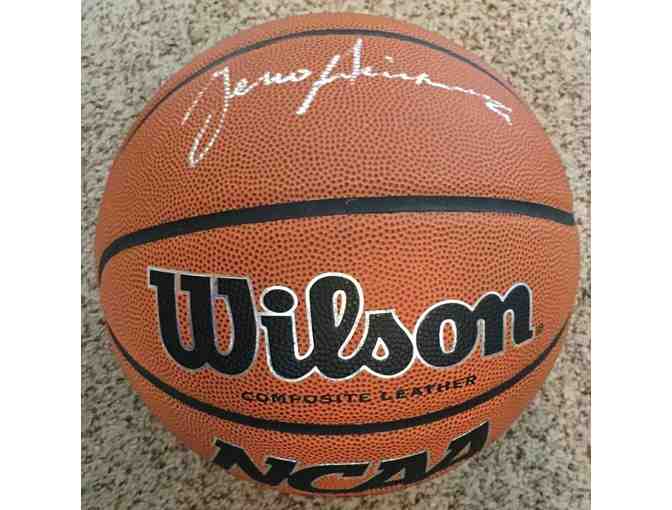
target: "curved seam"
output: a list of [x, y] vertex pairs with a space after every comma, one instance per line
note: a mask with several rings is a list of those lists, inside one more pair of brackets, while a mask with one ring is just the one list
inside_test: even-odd
[[435, 422], [461, 413], [478, 406], [496, 397], [514, 386], [537, 368], [549, 355], [558, 343], [567, 325], [568, 319], [549, 345], [535, 360], [509, 379], [485, 392], [463, 402], [426, 414], [392, 421], [357, 424], [322, 424], [287, 422], [266, 419], [242, 414], [220, 408], [187, 395], [166, 383], [150, 372], [129, 354], [114, 335], [108, 324], [108, 329], [114, 343], [127, 362], [148, 382], [163, 392], [193, 409], [224, 420], [255, 428], [299, 435], [354, 435], [380, 433], [410, 428]]
[[100, 280], [105, 266], [113, 256], [129, 248], [165, 239], [224, 227], [295, 219], [345, 215], [405, 213], [497, 213], [514, 214], [543, 219], [566, 225], [574, 225], [574, 218], [572, 213], [541, 204], [513, 200], [482, 197], [403, 196], [402, 196], [389, 197], [364, 197], [315, 200], [284, 203], [223, 211], [186, 218], [149, 227], [121, 236], [113, 241], [103, 250], [99, 263], [98, 276]]

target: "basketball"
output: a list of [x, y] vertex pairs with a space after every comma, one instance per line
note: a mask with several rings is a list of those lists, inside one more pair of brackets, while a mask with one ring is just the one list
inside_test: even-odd
[[101, 299], [112, 347], [125, 376], [153, 414], [185, 445], [235, 476], [286, 492], [342, 496], [376, 494], [397, 490], [451, 471], [504, 434], [538, 392], [563, 346], [578, 284], [579, 250], [570, 191], [563, 165], [538, 120], [510, 84], [477, 57], [439, 35], [391, 18], [357, 14], [320, 14], [287, 18], [242, 31], [198, 56], [162, 85], [129, 130], [110, 171], [97, 223], [95, 247]]

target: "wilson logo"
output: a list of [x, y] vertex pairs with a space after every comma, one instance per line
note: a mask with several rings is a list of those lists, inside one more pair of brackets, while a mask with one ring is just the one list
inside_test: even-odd
[[[393, 309], [364, 311], [364, 293], [357, 279], [343, 273], [322, 273], [309, 282], [305, 290], [305, 301], [309, 340], [308, 352], [300, 353], [296, 330], [297, 297], [292, 289], [279, 285], [263, 290], [260, 298], [262, 311], [256, 310], [251, 283], [247, 278], [181, 273], [164, 269], [148, 268], [149, 287], [156, 292], [160, 336], [167, 353], [182, 367], [193, 370], [211, 368], [224, 375], [237, 376], [249, 369], [255, 361], [262, 329], [265, 337], [268, 368], [280, 379], [298, 381], [314, 373], [328, 379], [345, 380], [365, 371], [383, 378], [398, 377], [411, 367], [416, 360], [436, 369], [446, 369], [458, 365], [474, 354], [479, 343], [481, 356], [488, 357], [503, 353], [505, 346], [505, 318], [510, 313], [512, 321], [512, 344], [517, 346], [533, 338], [531, 289], [524, 283], [515, 284], [503, 295], [493, 292], [483, 295], [473, 306], [457, 300], [444, 300], [429, 306], [418, 319], [412, 332], [403, 325]], [[226, 352], [219, 350], [214, 310], [217, 299], [225, 303], [230, 316], [231, 334]], [[187, 293], [192, 344], [188, 347], [180, 336], [177, 304], [178, 293]], [[353, 353], [344, 354], [363, 316], [363, 334]], [[449, 325], [452, 329], [451, 346], [445, 345], [444, 332]]]

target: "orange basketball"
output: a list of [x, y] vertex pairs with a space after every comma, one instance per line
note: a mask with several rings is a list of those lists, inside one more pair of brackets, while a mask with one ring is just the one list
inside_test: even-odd
[[446, 472], [499, 437], [517, 418], [542, 385], [561, 348], [577, 286], [579, 261], [571, 195], [561, 162], [537, 120], [509, 84], [471, 54], [438, 35], [393, 19], [355, 14], [326, 14], [288, 18], [241, 32], [200, 55], [162, 86], [133, 126], [112, 167], [100, 212], [96, 241], [101, 300], [117, 356], [126, 376], [154, 414], [185, 444], [235, 475], [285, 491], [306, 494], [361, 495], [392, 491]]

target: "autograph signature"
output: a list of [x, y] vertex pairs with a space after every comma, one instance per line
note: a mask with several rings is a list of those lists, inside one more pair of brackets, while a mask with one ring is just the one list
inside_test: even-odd
[[[226, 115], [236, 99], [247, 95], [260, 86], [264, 87], [299, 83], [315, 76], [315, 72], [304, 68], [298, 69], [287, 74], [275, 73], [268, 71], [252, 82], [247, 79], [242, 78], [233, 83], [228, 65], [222, 69], [212, 73], [208, 82], [199, 92], [182, 119], [182, 126], [188, 123], [207, 90], [216, 83], [221, 84], [222, 103], [214, 130], [207, 140], [203, 140], [213, 121], [213, 113], [208, 111], [193, 140], [187, 159], [189, 166], [195, 168], [207, 155], [219, 138], [224, 127]], [[305, 97], [294, 113], [299, 116], [305, 115], [315, 102], [318, 94], [322, 88], [339, 80], [346, 80], [352, 83], [363, 78], [381, 78], [407, 81], [419, 86], [427, 86], [476, 97], [480, 99], [485, 107], [500, 117], [508, 124], [512, 124], [511, 115], [512, 109], [488, 95], [480, 93], [475, 90], [433, 81], [427, 73], [421, 73], [417, 75], [410, 75], [404, 72], [392, 73], [375, 69], [370, 65], [362, 66], [363, 50], [363, 38], [358, 38], [350, 50], [352, 54], [352, 66], [350, 72], [333, 74], [335, 69], [342, 60], [342, 54], [334, 55], [314, 81]], [[395, 61], [387, 55], [384, 60], [391, 63]]]

